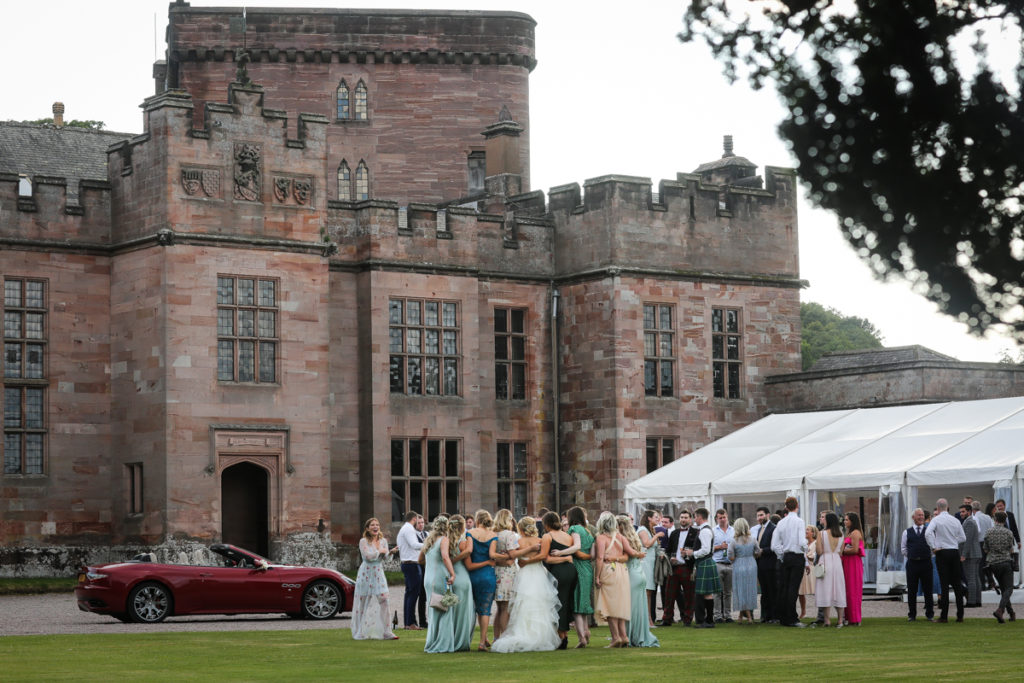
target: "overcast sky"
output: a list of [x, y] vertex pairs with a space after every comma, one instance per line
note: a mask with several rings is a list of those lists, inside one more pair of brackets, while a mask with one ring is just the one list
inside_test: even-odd
[[[531, 75], [530, 99], [531, 171], [534, 190], [613, 173], [649, 177], [654, 183], [722, 156], [722, 135], [734, 135], [736, 153], [758, 165], [793, 166], [791, 156], [774, 131], [784, 112], [773, 92], [754, 93], [741, 84], [730, 86], [704, 47], [681, 44], [676, 38], [685, 2], [668, 0], [624, 2], [447, 1], [351, 2], [300, 1], [252, 2], [194, 0], [192, 6], [363, 7], [512, 10], [527, 13], [536, 20], [537, 67]], [[153, 93], [152, 62], [163, 55], [168, 2], [151, 0], [41, 0], [4, 4], [0, 13], [0, 54], [5, 67], [0, 73], [0, 121], [50, 117], [53, 101], [65, 102], [67, 119], [102, 119], [110, 131], [142, 132], [141, 101]], [[842, 239], [833, 216], [801, 202], [799, 220], [801, 276], [811, 283], [801, 297], [870, 320], [882, 333], [888, 346], [919, 344], [963, 360], [996, 361], [1003, 350], [1019, 353], [1007, 338], [976, 339], [905, 285], [878, 283]]]

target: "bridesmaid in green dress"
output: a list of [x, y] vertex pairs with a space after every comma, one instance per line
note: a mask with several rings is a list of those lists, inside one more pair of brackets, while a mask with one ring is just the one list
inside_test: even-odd
[[593, 592], [594, 572], [592, 558], [592, 550], [595, 539], [588, 529], [585, 511], [579, 507], [571, 507], [566, 514], [569, 526], [568, 531], [573, 540], [573, 545], [566, 549], [552, 552], [553, 555], [573, 554], [577, 577], [577, 583], [574, 595], [574, 624], [579, 641], [577, 649], [586, 647], [590, 641], [589, 619], [594, 613], [591, 597]]
[[623, 550], [629, 557], [627, 564], [629, 577], [631, 616], [627, 626], [630, 647], [660, 647], [659, 639], [650, 633], [648, 604], [646, 588], [647, 583], [642, 564], [644, 553], [641, 541], [633, 527], [630, 518], [625, 515], [619, 515], [616, 519], [618, 523], [618, 531], [626, 540]]
[[[420, 563], [425, 564], [424, 587], [428, 597], [435, 593], [443, 595], [454, 582], [455, 571], [449, 550], [450, 542], [447, 536], [449, 521], [447, 516], [437, 516], [433, 522], [430, 535], [425, 540], [420, 555]], [[454, 609], [444, 611], [431, 607], [428, 623], [424, 653], [455, 652], [454, 623]]]
[[451, 558], [455, 572], [455, 579], [452, 587], [460, 602], [448, 610], [453, 613], [454, 651], [469, 651], [476, 622], [475, 606], [469, 573], [464, 564], [463, 560], [470, 555], [472, 548], [472, 541], [466, 537], [465, 518], [461, 515], [455, 514], [449, 520], [448, 536]]

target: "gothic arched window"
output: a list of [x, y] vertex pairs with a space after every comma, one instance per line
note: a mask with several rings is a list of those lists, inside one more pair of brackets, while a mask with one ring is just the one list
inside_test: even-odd
[[367, 88], [364, 82], [360, 80], [355, 89], [355, 99], [353, 120], [368, 120]]
[[351, 201], [351, 173], [346, 161], [342, 159], [337, 171], [337, 179], [338, 199], [342, 201]]
[[365, 162], [361, 160], [358, 165], [355, 174], [355, 201], [369, 199], [369, 172]]
[[343, 79], [339, 85], [336, 92], [337, 110], [337, 119], [348, 119], [350, 116], [350, 93], [347, 85]]

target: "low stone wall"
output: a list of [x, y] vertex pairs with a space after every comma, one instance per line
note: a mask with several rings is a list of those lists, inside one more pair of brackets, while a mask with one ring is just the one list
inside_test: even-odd
[[[127, 561], [141, 553], [154, 553], [159, 563], [194, 565], [211, 565], [216, 563], [216, 555], [209, 550], [209, 544], [186, 538], [167, 538], [160, 545], [70, 546], [0, 547], [0, 577], [51, 577], [74, 576], [82, 566]], [[271, 561], [282, 564], [323, 567], [343, 571], [356, 570], [360, 564], [358, 548], [354, 545], [333, 543], [326, 534], [310, 532], [291, 535], [273, 543], [270, 554]], [[400, 570], [397, 560], [389, 560], [384, 567], [390, 571]]]

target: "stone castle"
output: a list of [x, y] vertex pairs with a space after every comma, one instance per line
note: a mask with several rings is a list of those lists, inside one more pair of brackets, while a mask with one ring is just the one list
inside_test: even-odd
[[653, 186], [648, 178], [606, 176], [541, 192], [530, 189], [528, 78], [535, 63], [533, 19], [510, 12], [224, 9], [194, 8], [180, 1], [170, 5], [167, 59], [155, 65], [156, 93], [144, 102], [144, 134], [133, 136], [63, 127], [57, 110], [54, 125], [0, 124], [0, 274], [4, 281], [4, 469], [0, 487], [0, 565], [24, 561], [26, 549], [127, 548], [183, 540], [233, 542], [280, 558], [292, 540], [315, 532], [336, 544], [354, 542], [368, 516], [396, 523], [408, 508], [427, 514], [508, 507], [519, 515], [542, 507], [619, 508], [625, 483], [766, 414], [766, 377], [800, 371], [799, 275], [795, 175], [787, 168], [758, 169], [727, 146], [723, 157]]

